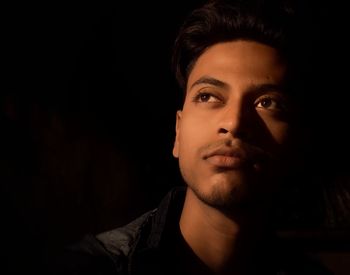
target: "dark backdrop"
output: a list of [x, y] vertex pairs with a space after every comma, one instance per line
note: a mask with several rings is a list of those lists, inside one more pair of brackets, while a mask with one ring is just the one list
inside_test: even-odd
[[[166, 1], [162, 4], [115, 1], [118, 3], [58, 3], [12, 5], [5, 8], [6, 15], [4, 38], [5, 72], [3, 76], [6, 84], [1, 93], [1, 156], [0, 161], [2, 246], [5, 252], [5, 267], [14, 274], [24, 271], [40, 262], [43, 255], [56, 251], [65, 245], [78, 240], [86, 233], [98, 233], [126, 223], [145, 211], [157, 206], [160, 200], [171, 187], [182, 184], [177, 165], [171, 154], [175, 125], [175, 113], [181, 104], [182, 96], [170, 69], [171, 52], [176, 33], [187, 12], [203, 1], [192, 1], [185, 4], [177, 1]], [[341, 159], [349, 153], [348, 139], [347, 104], [342, 98], [348, 91], [347, 77], [348, 69], [341, 69], [337, 62], [345, 62], [347, 49], [342, 37], [346, 34], [346, 17], [342, 17], [336, 2], [331, 8], [324, 4], [323, 11], [329, 20], [324, 20], [324, 45], [319, 56], [320, 75], [316, 75], [315, 80], [321, 88], [314, 100], [316, 108], [314, 123], [319, 135], [314, 139], [313, 157], [321, 161], [314, 165], [315, 172], [322, 171], [324, 180], [331, 183], [327, 188], [333, 190], [334, 181], [343, 188], [349, 185], [348, 170], [349, 161]], [[328, 227], [333, 228], [340, 224], [342, 235], [336, 235], [337, 243], [349, 238], [344, 228], [349, 225], [345, 215], [333, 218], [333, 224], [328, 222]], [[331, 249], [332, 265], [336, 260], [334, 252], [345, 250], [338, 245]], [[344, 200], [344, 213], [349, 210], [348, 200]], [[338, 199], [336, 194], [329, 204]], [[314, 200], [309, 197], [311, 205]]]
[[41, 261], [41, 256], [59, 249], [65, 245], [78, 240], [87, 232], [98, 233], [125, 223], [157, 205], [166, 192], [176, 184], [181, 184], [176, 162], [171, 154], [175, 125], [175, 113], [180, 103], [181, 96], [170, 69], [171, 51], [176, 31], [191, 4], [179, 5], [174, 1], [161, 4], [114, 1], [107, 4], [94, 1], [94, 3], [78, 2], [11, 5], [7, 7], [5, 44], [6, 48], [5, 78], [7, 84], [1, 93], [1, 173], [2, 235], [6, 266], [15, 273], [26, 270]]

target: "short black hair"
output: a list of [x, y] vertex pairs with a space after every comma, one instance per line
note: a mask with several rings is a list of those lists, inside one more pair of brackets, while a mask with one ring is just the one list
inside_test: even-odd
[[238, 0], [234, 1], [216, 0], [212, 0], [192, 12], [185, 21], [180, 30], [175, 42], [172, 61], [173, 68], [177, 80], [182, 89], [186, 88], [187, 81], [194, 64], [201, 54], [209, 47], [217, 43], [238, 40], [249, 40], [263, 43], [277, 49], [288, 62], [293, 61], [295, 53], [299, 49], [298, 45], [302, 32], [300, 26], [305, 27], [296, 20], [301, 18], [297, 11], [297, 4], [289, 1], [267, 0]]

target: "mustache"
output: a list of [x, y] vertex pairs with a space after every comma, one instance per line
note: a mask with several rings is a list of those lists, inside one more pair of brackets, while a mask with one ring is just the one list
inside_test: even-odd
[[200, 156], [204, 159], [214, 155], [226, 155], [239, 157], [245, 161], [250, 162], [264, 161], [269, 160], [273, 160], [277, 158], [270, 153], [263, 149], [257, 146], [239, 140], [227, 138], [228, 139], [222, 139], [206, 145], [200, 148], [199, 151]]

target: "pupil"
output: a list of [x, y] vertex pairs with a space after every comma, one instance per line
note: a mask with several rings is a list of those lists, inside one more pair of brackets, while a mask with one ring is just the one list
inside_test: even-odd
[[209, 99], [209, 95], [205, 94], [203, 94], [202, 93], [201, 98], [203, 101], [207, 101]]
[[271, 100], [269, 99], [263, 99], [261, 103], [263, 107], [269, 107], [271, 104]]

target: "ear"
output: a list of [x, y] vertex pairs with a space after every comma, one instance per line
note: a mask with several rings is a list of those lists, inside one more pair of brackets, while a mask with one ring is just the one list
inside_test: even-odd
[[179, 144], [180, 126], [181, 122], [182, 112], [181, 110], [178, 110], [176, 114], [176, 133], [175, 140], [173, 148], [173, 156], [176, 158], [180, 157], [179, 156]]

